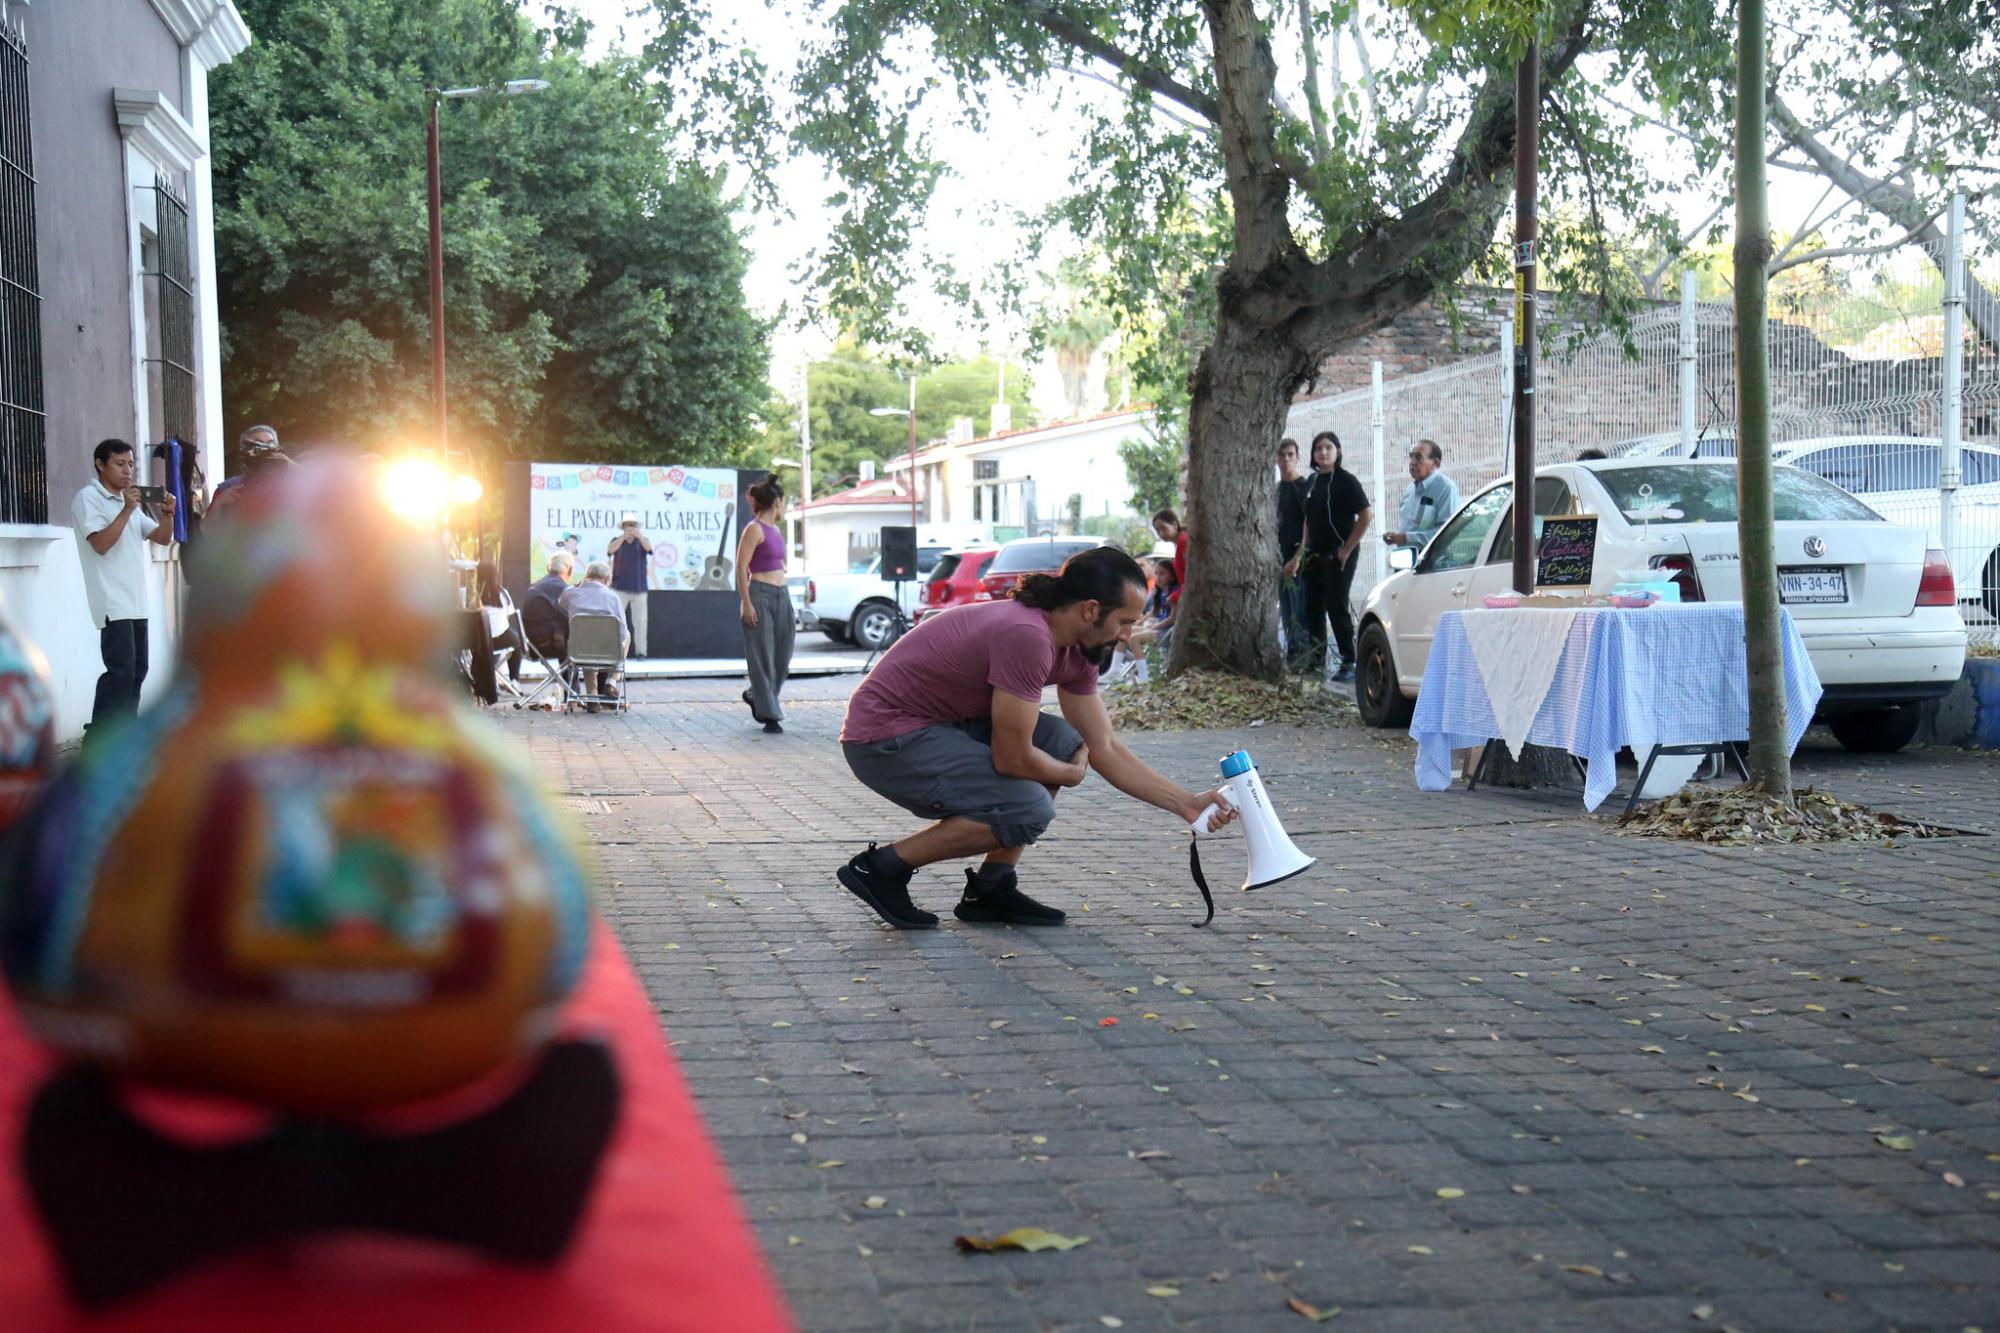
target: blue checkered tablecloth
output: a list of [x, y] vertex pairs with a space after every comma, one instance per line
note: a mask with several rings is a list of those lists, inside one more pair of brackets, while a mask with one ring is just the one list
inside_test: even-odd
[[[1743, 611], [1737, 602], [1627, 609], [1581, 609], [1571, 624], [1562, 657], [1528, 736], [1530, 743], [1561, 748], [1587, 762], [1584, 807], [1594, 809], [1617, 785], [1615, 758], [1621, 746], [1643, 756], [1653, 747], [1748, 738], [1748, 704]], [[1459, 610], [1441, 615], [1409, 732], [1419, 745], [1416, 772], [1419, 789], [1436, 792], [1452, 785], [1451, 750], [1480, 746], [1499, 733]], [[1795, 748], [1811, 721], [1822, 687], [1789, 613], [1781, 612], [1789, 746]], [[1507, 615], [1503, 609], [1473, 614]]]

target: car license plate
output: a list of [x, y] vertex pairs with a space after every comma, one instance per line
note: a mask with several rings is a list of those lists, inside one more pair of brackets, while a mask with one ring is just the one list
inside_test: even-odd
[[1845, 570], [1841, 568], [1781, 568], [1778, 572], [1782, 602], [1789, 604], [1844, 603], [1848, 601]]

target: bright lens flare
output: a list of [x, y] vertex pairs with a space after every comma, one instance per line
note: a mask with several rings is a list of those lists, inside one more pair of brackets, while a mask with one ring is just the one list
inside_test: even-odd
[[422, 523], [435, 521], [446, 507], [449, 489], [445, 473], [434, 462], [421, 458], [405, 458], [387, 464], [380, 475], [384, 503], [391, 513], [407, 522]]
[[483, 486], [476, 477], [462, 474], [452, 479], [450, 487], [450, 494], [453, 504], [461, 506], [469, 506], [477, 503], [483, 494]]

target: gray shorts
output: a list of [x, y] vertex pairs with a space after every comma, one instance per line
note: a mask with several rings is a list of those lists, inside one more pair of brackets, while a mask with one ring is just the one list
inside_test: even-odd
[[[1003, 848], [1033, 843], [1054, 819], [1054, 800], [1049, 788], [1035, 780], [1002, 776], [994, 768], [991, 746], [992, 723], [984, 718], [962, 723], [937, 724], [879, 742], [842, 744], [850, 769], [867, 787], [920, 818], [937, 819], [955, 815], [988, 825]], [[1066, 764], [1084, 743], [1081, 734], [1061, 717], [1039, 713], [1033, 736], [1034, 747]]]

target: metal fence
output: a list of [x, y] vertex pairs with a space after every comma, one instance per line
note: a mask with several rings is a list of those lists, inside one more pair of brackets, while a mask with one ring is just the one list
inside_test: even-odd
[[10, 25], [0, 21], [0, 523], [41, 523], [47, 520], [47, 476], [34, 179], [28, 93], [28, 56], [24, 37]]
[[[1958, 251], [1962, 225], [1954, 225], [1944, 247], [1924, 254], [1921, 271], [1892, 257], [1774, 286], [1769, 317], [1773, 439], [1778, 459], [1816, 472], [1852, 491], [1890, 520], [1926, 527], [1952, 564], [1963, 616], [1974, 641], [2000, 645], [2000, 338], [1964, 319], [1964, 282], [1973, 280]], [[1622, 334], [1543, 342], [1536, 378], [1538, 462], [1565, 461], [1585, 450], [1733, 457], [1736, 391], [1733, 308], [1726, 302], [1697, 301], [1692, 273], [1685, 275], [1681, 302], [1645, 312]], [[1466, 496], [1511, 468], [1511, 349], [1423, 373], [1384, 380], [1378, 362], [1373, 386], [1294, 405], [1286, 432], [1303, 443], [1315, 432], [1332, 428], [1343, 440], [1345, 464], [1364, 484], [1381, 515], [1390, 516], [1406, 484], [1407, 451], [1418, 439], [1433, 439], [1445, 453], [1445, 468]], [[1355, 580], [1356, 605], [1387, 572], [1385, 550], [1376, 542]], [[1956, 366], [1945, 350], [1955, 340]]]

